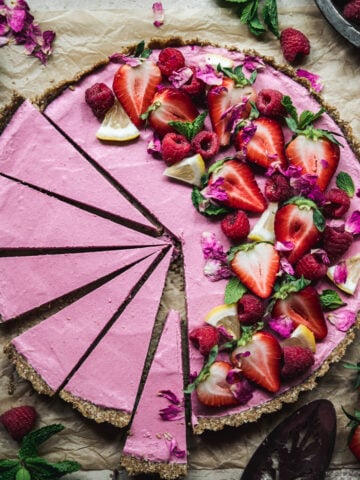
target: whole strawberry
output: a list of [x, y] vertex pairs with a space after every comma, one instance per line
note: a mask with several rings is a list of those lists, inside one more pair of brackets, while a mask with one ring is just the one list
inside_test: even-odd
[[37, 413], [34, 407], [26, 405], [22, 406], [16, 407], [10, 409], [5, 412], [0, 416], [0, 420], [6, 429], [13, 439], [19, 441], [34, 428], [37, 418]]
[[85, 100], [92, 110], [94, 114], [98, 119], [102, 120], [105, 115], [109, 109], [113, 106], [115, 98], [113, 93], [111, 89], [107, 85], [103, 83], [95, 83], [92, 87], [88, 88], [85, 92]]
[[280, 38], [281, 48], [284, 56], [287, 61], [291, 63], [303, 55], [308, 55], [310, 52], [310, 43], [307, 37], [300, 31], [296, 29], [290, 27], [285, 29], [281, 33]]

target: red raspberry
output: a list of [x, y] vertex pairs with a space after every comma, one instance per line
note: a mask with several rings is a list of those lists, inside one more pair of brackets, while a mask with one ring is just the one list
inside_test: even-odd
[[313, 253], [314, 254], [308, 253], [301, 258], [295, 265], [295, 272], [298, 277], [304, 276], [307, 280], [315, 281], [319, 280], [325, 276], [328, 268], [327, 264], [323, 263], [321, 254]]
[[191, 143], [192, 147], [195, 152], [200, 154], [204, 159], [204, 160], [208, 160], [217, 154], [219, 150], [220, 146], [219, 138], [215, 132], [205, 130], [198, 133], [193, 139]]
[[310, 52], [310, 43], [307, 37], [300, 31], [296, 29], [290, 27], [285, 29], [281, 33], [280, 38], [281, 48], [284, 56], [287, 61], [291, 63], [295, 61], [299, 55], [308, 55]]
[[195, 67], [190, 66], [189, 68], [192, 70], [193, 74], [191, 78], [187, 83], [183, 84], [180, 88], [181, 91], [183, 91], [192, 97], [197, 100], [201, 100], [205, 92], [205, 83], [201, 80], [196, 77], [196, 71]]
[[185, 59], [183, 55], [180, 50], [171, 47], [167, 47], [162, 50], [159, 55], [157, 64], [161, 72], [164, 76], [168, 77], [175, 71], [179, 70], [185, 66]]
[[277, 118], [286, 116], [287, 112], [285, 108], [281, 102], [283, 98], [283, 94], [279, 91], [274, 89], [263, 89], [258, 92], [258, 95], [256, 101], [256, 106], [260, 113], [261, 114], [266, 116], [273, 117]]
[[229, 238], [234, 241], [240, 241], [245, 239], [248, 235], [250, 231], [250, 225], [249, 220], [245, 212], [241, 210], [239, 210], [229, 213], [222, 219], [221, 224], [221, 228], [224, 234]]
[[5, 412], [0, 416], [0, 420], [6, 429], [13, 439], [19, 441], [34, 428], [36, 421], [37, 417], [37, 413], [34, 407], [25, 405], [27, 406], [24, 406], [15, 407]]
[[203, 356], [207, 356], [213, 347], [218, 344], [220, 337], [218, 330], [214, 327], [210, 325], [205, 325], [195, 328], [189, 332], [189, 338], [199, 350]]
[[264, 302], [254, 295], [249, 293], [245, 293], [242, 297], [237, 304], [237, 309], [239, 322], [242, 324], [253, 324], [261, 319], [265, 313], [265, 306]]
[[281, 375], [283, 379], [288, 380], [295, 378], [301, 375], [307, 371], [314, 363], [314, 355], [312, 351], [308, 348], [297, 345], [289, 345], [283, 347], [283, 365], [281, 371]]
[[346, 19], [355, 23], [360, 23], [360, 0], [352, 0], [346, 4], [343, 11], [343, 14]]
[[322, 247], [326, 252], [329, 258], [331, 264], [335, 263], [348, 249], [351, 245], [354, 239], [353, 235], [351, 233], [344, 230], [344, 226], [336, 227], [332, 227], [327, 225], [324, 230], [322, 238]]
[[85, 100], [92, 110], [95, 116], [101, 120], [102, 120], [108, 110], [113, 106], [115, 97], [112, 91], [108, 86], [103, 83], [96, 83], [85, 91]]
[[267, 178], [265, 182], [265, 188], [264, 192], [266, 197], [269, 202], [281, 202], [286, 200], [293, 196], [293, 191], [289, 181], [287, 177], [286, 177], [280, 173], [275, 173]]
[[162, 145], [161, 149], [162, 153], [162, 157], [167, 165], [172, 165], [178, 162], [187, 157], [191, 150], [191, 145], [184, 135], [179, 134], [175, 133], [167, 133], [164, 137], [162, 141]]
[[348, 210], [350, 206], [350, 198], [344, 190], [337, 188], [332, 188], [325, 193], [325, 203], [322, 208], [323, 213], [326, 217], [333, 218], [341, 218]]

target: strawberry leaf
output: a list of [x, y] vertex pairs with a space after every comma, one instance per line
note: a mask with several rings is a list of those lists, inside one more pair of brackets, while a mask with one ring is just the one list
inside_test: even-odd
[[342, 306], [346, 305], [336, 291], [329, 289], [325, 289], [320, 295], [320, 301], [323, 309], [326, 310], [334, 310], [341, 307]]
[[246, 291], [247, 290], [246, 288], [237, 277], [231, 277], [226, 286], [225, 291], [224, 299], [224, 303], [227, 304], [237, 303], [242, 297]]
[[353, 197], [355, 193], [355, 186], [352, 178], [348, 173], [344, 172], [339, 172], [339, 173], [336, 177], [336, 183], [337, 187], [345, 191], [349, 197]]
[[209, 112], [205, 111], [196, 117], [194, 121], [190, 122], [173, 121], [167, 123], [174, 128], [179, 133], [183, 135], [190, 141], [202, 130], [206, 116]]

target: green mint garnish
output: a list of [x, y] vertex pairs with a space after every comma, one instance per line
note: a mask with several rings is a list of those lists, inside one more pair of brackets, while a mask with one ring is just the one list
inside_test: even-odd
[[192, 195], [191, 196], [193, 204], [197, 211], [205, 216], [209, 216], [210, 217], [222, 215], [230, 212], [230, 209], [222, 206], [217, 205], [204, 197], [198, 187], [194, 187], [192, 191]]
[[210, 368], [215, 361], [217, 357], [219, 349], [218, 345], [215, 345], [210, 351], [208, 356], [204, 363], [202, 369], [194, 381], [188, 385], [186, 389], [185, 388], [184, 393], [192, 393], [200, 383], [206, 379], [209, 374], [209, 372]]
[[227, 284], [225, 288], [224, 303], [227, 304], [237, 303], [242, 297], [247, 290], [245, 286], [242, 283], [237, 277], [231, 277]]
[[339, 172], [339, 173], [336, 177], [336, 183], [337, 187], [345, 191], [349, 197], [353, 197], [355, 193], [355, 186], [352, 178], [348, 173], [344, 172]]
[[183, 135], [190, 141], [203, 129], [204, 122], [208, 112], [204, 111], [191, 122], [171, 121], [167, 123], [174, 128], [179, 133]]
[[343, 306], [346, 305], [336, 291], [329, 289], [325, 289], [320, 295], [320, 299], [321, 305], [324, 310], [334, 310]]
[[63, 476], [81, 469], [81, 465], [77, 462], [73, 461], [65, 461], [54, 463], [49, 462], [38, 455], [38, 449], [41, 444], [57, 433], [64, 429], [64, 425], [54, 424], [32, 431], [25, 436], [22, 440], [18, 455], [18, 460], [0, 460], [0, 476], [1, 480], [55, 480]]
[[235, 82], [235, 87], [243, 87], [248, 85], [252, 85], [255, 81], [257, 77], [257, 72], [258, 71], [254, 70], [251, 75], [248, 79], [243, 72], [242, 65], [239, 65], [234, 68], [226, 67], [222, 67], [220, 63], [217, 67], [217, 71], [221, 72], [227, 77], [231, 79]]
[[[274, 34], [278, 38], [280, 38], [278, 21], [277, 4], [276, 0], [266, 0], [262, 2], [259, 0], [226, 0], [229, 2], [237, 5], [238, 13], [241, 22], [247, 25], [251, 33], [256, 36], [259, 36], [263, 34], [268, 30]], [[262, 3], [262, 8], [260, 7]]]
[[150, 49], [145, 49], [145, 41], [141, 41], [136, 47], [134, 56], [136, 57], [143, 58], [149, 58], [152, 52]]
[[312, 282], [304, 278], [303, 276], [298, 279], [289, 275], [287, 275], [284, 280], [280, 285], [276, 285], [275, 292], [272, 298], [275, 299], [287, 299], [288, 295], [294, 292], [298, 292], [302, 290]]

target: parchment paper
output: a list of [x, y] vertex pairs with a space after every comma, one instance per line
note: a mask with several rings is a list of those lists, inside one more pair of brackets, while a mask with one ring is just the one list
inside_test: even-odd
[[[46, 67], [33, 57], [26, 57], [21, 46], [10, 45], [0, 49], [0, 108], [10, 101], [12, 91], [16, 90], [28, 98], [34, 97], [60, 81], [74, 77], [78, 72], [91, 66], [124, 46], [155, 37], [179, 36], [191, 40], [197, 38], [228, 46], [256, 49], [260, 54], [273, 56], [278, 63], [285, 63], [277, 40], [270, 34], [260, 41], [251, 36], [230, 8], [219, 7], [180, 9], [179, 5], [165, 10], [165, 24], [159, 29], [154, 27], [151, 9], [126, 9], [107, 11], [34, 12], [43, 30], [52, 28], [57, 34], [53, 54]], [[36, 394], [29, 383], [19, 378], [3, 353], [1, 347], [24, 328], [21, 323], [10, 326], [0, 326], [1, 344], [0, 359], [0, 411], [25, 403], [34, 405], [40, 414], [38, 427], [60, 421], [67, 429], [43, 446], [42, 453], [52, 460], [77, 459], [88, 470], [117, 468], [125, 432], [108, 425], [98, 425], [84, 418], [61, 400]], [[346, 446], [347, 420], [341, 410], [342, 405], [349, 411], [359, 407], [359, 394], [351, 387], [355, 375], [340, 363], [334, 365], [315, 390], [301, 394], [299, 401], [293, 405], [286, 405], [280, 412], [263, 417], [256, 425], [249, 424], [236, 429], [227, 428], [220, 432], [208, 432], [199, 437], [189, 435], [189, 469], [244, 468], [254, 450], [275, 425], [301, 405], [318, 398], [327, 398], [334, 403], [338, 416], [338, 435], [331, 468], [360, 467]], [[279, 17], [281, 29], [290, 26], [301, 29], [310, 39], [312, 48], [310, 56], [301, 62], [301, 67], [320, 75], [325, 83], [323, 94], [326, 101], [338, 109], [342, 118], [350, 123], [357, 138], [360, 139], [360, 52], [344, 40], [328, 25], [314, 5], [310, 1], [308, 7], [279, 7]], [[182, 306], [178, 296], [181, 283], [175, 274], [168, 281], [163, 308]], [[18, 446], [0, 428], [0, 457], [14, 458]], [[355, 362], [360, 360], [359, 339], [359, 334], [349, 349], [344, 360]]]

